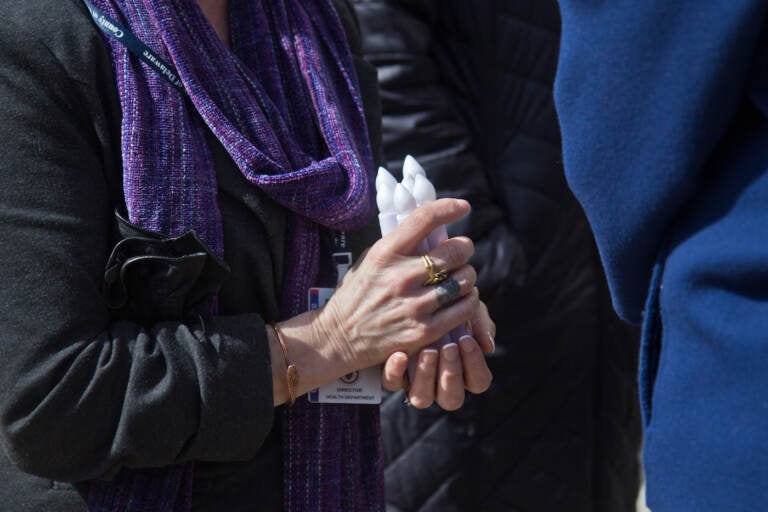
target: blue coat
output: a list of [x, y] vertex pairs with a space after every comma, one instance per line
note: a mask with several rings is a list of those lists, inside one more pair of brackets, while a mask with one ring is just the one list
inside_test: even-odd
[[646, 438], [644, 457], [648, 480], [648, 503], [654, 512], [768, 510], [768, 296], [768, 54], [765, 31], [767, 2], [760, 0], [611, 0], [561, 0], [563, 35], [555, 97], [562, 127], [566, 174], [591, 223], [608, 276], [615, 308], [625, 319], [644, 323], [641, 382]]

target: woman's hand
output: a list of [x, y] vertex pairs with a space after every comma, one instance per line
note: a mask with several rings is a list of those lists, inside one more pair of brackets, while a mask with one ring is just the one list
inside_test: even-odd
[[436, 286], [424, 286], [428, 274], [424, 262], [419, 254], [418, 245], [435, 227], [457, 220], [468, 212], [469, 206], [464, 200], [446, 199], [431, 203], [415, 210], [399, 227], [377, 242], [346, 275], [328, 303], [321, 311], [318, 319], [327, 339], [336, 346], [340, 355], [354, 369], [369, 367], [383, 362], [396, 351], [414, 354], [471, 318], [478, 305], [478, 293], [474, 286], [476, 278], [475, 270], [466, 263], [474, 250], [472, 242], [464, 236], [450, 239], [431, 251], [430, 256], [438, 270], [448, 273], [448, 279]]
[[491, 384], [492, 376], [482, 352], [493, 352], [495, 348], [495, 325], [490, 318], [485, 304], [480, 302], [471, 323], [473, 333], [462, 337], [458, 344], [452, 343], [444, 345], [441, 349], [425, 348], [419, 354], [411, 383], [406, 376], [409, 359], [405, 353], [398, 352], [389, 357], [384, 366], [382, 374], [383, 386], [391, 392], [406, 388], [407, 403], [417, 408], [428, 408], [434, 401], [445, 410], [456, 410], [464, 404], [465, 390], [477, 394], [486, 391]]
[[[492, 377], [482, 351], [493, 352], [495, 329], [484, 304], [477, 300], [477, 291], [474, 287], [476, 276], [474, 269], [465, 263], [475, 250], [470, 240], [463, 237], [450, 239], [428, 253], [436, 269], [449, 271], [449, 280], [437, 285], [422, 286], [427, 275], [424, 261], [412, 258], [418, 242], [437, 226], [457, 219], [446, 220], [442, 215], [453, 215], [454, 205], [441, 206], [442, 210], [419, 209], [395, 231], [374, 247], [353, 272], [380, 273], [381, 280], [368, 276], [365, 287], [354, 286], [348, 289], [354, 292], [347, 300], [357, 305], [344, 332], [354, 333], [345, 343], [360, 343], [365, 327], [372, 325], [363, 321], [371, 313], [380, 323], [374, 323], [378, 347], [393, 350], [388, 341], [400, 342], [404, 348], [389, 355], [383, 370], [383, 384], [387, 389], [396, 390], [404, 386], [409, 354], [418, 359], [408, 391], [409, 403], [418, 409], [427, 407], [436, 401], [443, 409], [456, 410], [463, 404], [465, 392], [481, 393], [489, 387]], [[463, 324], [473, 325], [472, 335], [463, 336], [459, 342], [446, 344], [440, 349], [426, 348], [415, 354], [411, 347], [426, 342], [434, 342], [449, 330]], [[366, 288], [379, 286], [392, 292], [400, 307], [387, 311], [395, 315], [387, 316], [386, 306], [371, 300], [375, 294], [364, 297]], [[462, 307], [472, 303], [476, 304], [468, 319]], [[384, 271], [371, 269], [370, 263], [378, 264]], [[333, 296], [345, 300], [340, 288]], [[457, 308], [451, 307], [459, 300], [465, 301]], [[404, 278], [398, 282], [393, 275]], [[381, 333], [382, 328], [391, 330]]]
[[[425, 285], [428, 273], [417, 246], [437, 227], [457, 220], [468, 212], [469, 204], [464, 200], [442, 199], [416, 209], [401, 225], [379, 241], [349, 270], [329, 301], [323, 308], [280, 322], [291, 361], [295, 363], [301, 372], [300, 394], [350, 372], [381, 364], [396, 353], [413, 356], [454, 329], [470, 321], [483, 325], [492, 325], [482, 304], [475, 286], [476, 272], [466, 263], [475, 250], [470, 239], [463, 237], [450, 238], [428, 253], [436, 269], [447, 273], [449, 278], [437, 285]], [[462, 350], [455, 346], [444, 351], [438, 367], [435, 352], [425, 351], [424, 369], [416, 372], [411, 397], [422, 407], [434, 401], [453, 409], [463, 401], [464, 386], [478, 392], [486, 389], [491, 377], [476, 341], [488, 349], [491, 344], [485, 333], [476, 340], [472, 338], [461, 341]], [[276, 405], [285, 399], [284, 367], [279, 348], [271, 334]], [[429, 389], [435, 390], [430, 398]]]

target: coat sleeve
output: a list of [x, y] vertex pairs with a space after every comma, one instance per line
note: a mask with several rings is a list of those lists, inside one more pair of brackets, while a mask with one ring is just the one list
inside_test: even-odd
[[[208, 317], [193, 325], [166, 321], [146, 328], [132, 322], [111, 322], [101, 288], [111, 237], [112, 213], [100, 123], [115, 112], [105, 112], [104, 93], [93, 78], [111, 65], [102, 40], [85, 13], [72, 14], [75, 2], [44, 2], [54, 7], [42, 14], [34, 3], [12, 2], [16, 9], [1, 8], [0, 41], [0, 241], [0, 434], [1, 441], [11, 460], [26, 472], [61, 481], [77, 481], [113, 475], [120, 467], [156, 467], [190, 459], [237, 460], [253, 457], [272, 426], [273, 412], [269, 350], [261, 317], [250, 315]], [[36, 30], [34, 26], [58, 27], [51, 33]]]
[[624, 319], [639, 323], [654, 263], [664, 249], [668, 231], [686, 203], [694, 197], [706, 166], [742, 103], [755, 48], [765, 23], [766, 2], [754, 0], [689, 0], [637, 2], [630, 0], [599, 2], [587, 0], [562, 0], [562, 42], [555, 92], [556, 105], [561, 123], [565, 169], [569, 184], [586, 211], [604, 263], [615, 308]]
[[440, 197], [457, 197], [467, 199], [472, 205], [471, 214], [449, 227], [450, 235], [466, 235], [474, 241], [476, 252], [471, 262], [478, 271], [478, 287], [494, 318], [501, 319], [511, 296], [517, 295], [524, 281], [527, 268], [524, 250], [506, 215], [506, 211], [495, 195], [488, 173], [475, 150], [476, 144], [467, 120], [455, 106], [462, 101], [462, 93], [451, 79], [452, 63], [436, 57], [434, 50], [439, 36], [433, 29], [439, 3], [426, 0], [355, 0], [355, 5], [362, 29], [364, 55], [377, 68], [381, 94], [384, 151], [390, 170], [397, 174], [406, 155], [411, 154], [424, 166]]

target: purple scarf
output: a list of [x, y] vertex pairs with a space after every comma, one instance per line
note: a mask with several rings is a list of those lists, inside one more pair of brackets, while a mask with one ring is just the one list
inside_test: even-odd
[[[281, 312], [285, 318], [305, 311], [307, 288], [334, 279], [320, 270], [328, 267], [320, 250], [321, 226], [341, 230], [361, 228], [372, 213], [371, 177], [374, 168], [354, 66], [343, 27], [330, 0], [230, 0], [231, 49], [222, 44], [194, 0], [92, 0], [95, 6], [124, 25], [177, 70], [188, 95], [169, 85], [157, 72], [138, 62], [121, 43], [109, 38], [122, 108], [122, 147], [125, 199], [131, 222], [174, 237], [192, 228], [220, 256], [223, 252], [222, 220], [216, 201], [216, 174], [204, 134], [208, 128], [221, 142], [245, 177], [289, 212]], [[314, 405], [303, 399], [285, 410], [284, 426], [286, 511], [383, 511], [383, 486], [378, 408], [369, 406]], [[90, 511], [190, 511], [193, 465], [189, 462], [163, 469], [123, 469], [113, 481], [93, 481], [88, 501]]]

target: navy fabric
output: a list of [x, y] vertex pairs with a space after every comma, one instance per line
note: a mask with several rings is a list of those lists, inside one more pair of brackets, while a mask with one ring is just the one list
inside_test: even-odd
[[[650, 301], [645, 316], [643, 391], [646, 425], [645, 462], [648, 481], [647, 501], [653, 511], [754, 511], [768, 508], [764, 486], [768, 478], [768, 402], [764, 396], [768, 381], [768, 344], [764, 343], [768, 319], [768, 245], [764, 234], [768, 225], [768, 144], [766, 2], [756, 0], [594, 1], [562, 0], [563, 35], [555, 97], [562, 127], [566, 174], [593, 227], [618, 313], [628, 319], [640, 322], [650, 289]], [[656, 279], [649, 281], [656, 263]]]

